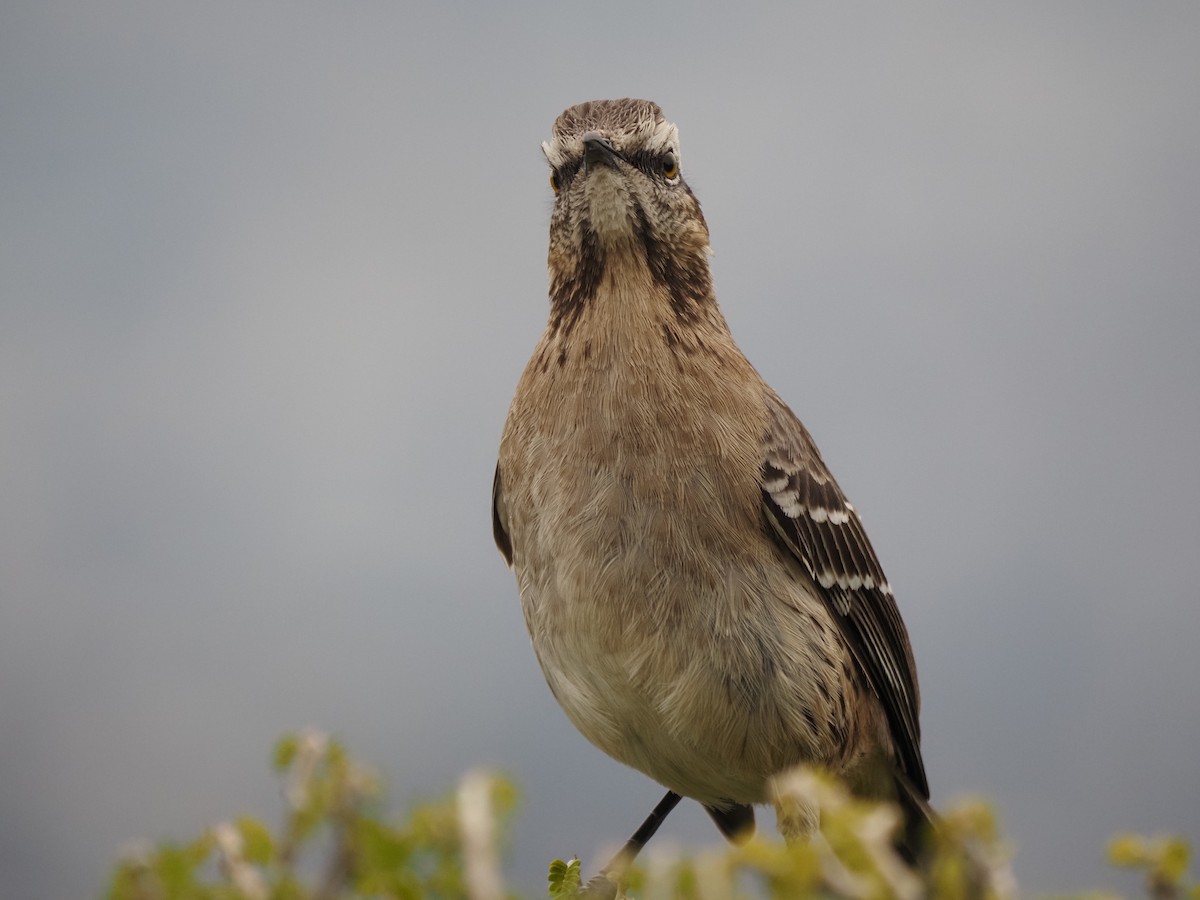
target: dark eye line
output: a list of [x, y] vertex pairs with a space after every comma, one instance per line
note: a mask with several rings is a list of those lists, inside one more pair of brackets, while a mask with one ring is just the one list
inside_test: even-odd
[[552, 170], [551, 176], [556, 192], [560, 191], [568, 185], [578, 171], [581, 165], [581, 160], [568, 162]]
[[[674, 152], [656, 153], [642, 151], [632, 154], [616, 154], [624, 161], [653, 176], [661, 176], [673, 179], [679, 176], [678, 164]], [[582, 167], [582, 160], [577, 159], [565, 163], [551, 171], [551, 182], [557, 194], [567, 186]], [[665, 175], [668, 169], [674, 170], [672, 175]]]
[[[672, 179], [679, 175], [678, 164], [672, 151], [661, 153], [638, 152], [627, 160], [648, 174], [655, 176], [662, 176]], [[671, 175], [667, 175], [667, 170], [673, 170]]]

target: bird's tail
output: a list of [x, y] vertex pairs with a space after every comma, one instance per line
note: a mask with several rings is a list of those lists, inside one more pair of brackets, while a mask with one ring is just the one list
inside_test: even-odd
[[741, 804], [731, 804], [723, 807], [705, 805], [706, 810], [724, 837], [733, 844], [740, 844], [752, 837], [755, 831], [755, 815], [753, 806]]
[[[913, 867], [928, 872], [938, 842], [945, 833], [945, 825], [926, 797], [902, 773], [896, 773], [897, 800], [904, 817], [903, 830], [897, 846], [898, 851]], [[989, 896], [989, 888], [993, 883], [992, 874], [988, 866], [971, 852], [970, 848], [964, 847], [967, 862], [963, 885], [964, 895], [968, 900]]]
[[899, 840], [898, 849], [910, 864], [916, 865], [928, 858], [936, 836], [942, 827], [940, 818], [930, 804], [928, 799], [903, 773], [895, 772], [897, 802], [904, 816], [903, 830]]

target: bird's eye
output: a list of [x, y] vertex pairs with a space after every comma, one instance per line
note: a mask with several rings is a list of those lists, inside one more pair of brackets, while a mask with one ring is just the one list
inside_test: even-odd
[[674, 179], [679, 173], [678, 163], [673, 153], [667, 153], [662, 156], [660, 165], [662, 174], [668, 179]]
[[560, 180], [556, 171], [552, 171], [550, 175], [550, 184], [554, 192], [557, 194], [560, 189]]

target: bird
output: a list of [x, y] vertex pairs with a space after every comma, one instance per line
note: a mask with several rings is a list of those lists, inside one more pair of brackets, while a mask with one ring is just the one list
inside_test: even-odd
[[725, 837], [735, 841], [754, 831], [754, 806], [771, 802], [771, 779], [801, 763], [818, 766], [840, 777], [857, 795], [893, 801], [904, 813], [898, 848], [913, 854], [933, 816], [920, 744], [919, 689], [911, 645], [894, 596], [858, 513], [833, 477], [805, 426], [757, 372], [735, 342], [714, 293], [709, 230], [698, 200], [682, 175], [678, 129], [653, 101], [628, 98], [582, 102], [559, 114], [544, 149], [553, 194], [548, 253], [549, 319], [517, 385], [500, 441], [491, 497], [494, 540], [516, 580], [527, 631], [550, 690], [574, 726], [596, 747], [668, 788], [668, 794], [638, 834], [646, 837], [682, 796], [701, 802]]

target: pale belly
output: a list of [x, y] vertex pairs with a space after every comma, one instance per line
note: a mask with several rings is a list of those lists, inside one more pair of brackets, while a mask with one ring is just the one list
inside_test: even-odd
[[607, 518], [602, 514], [527, 532], [530, 542], [517, 569], [523, 608], [536, 652], [551, 689], [573, 723], [597, 747], [675, 791], [709, 804], [765, 802], [768, 777], [798, 762], [811, 761], [841, 769], [847, 761], [845, 651], [827, 612], [797, 569], [783, 561], [767, 538], [748, 547], [712, 546], [723, 534], [710, 523], [691, 528], [642, 504], [636, 513]]

